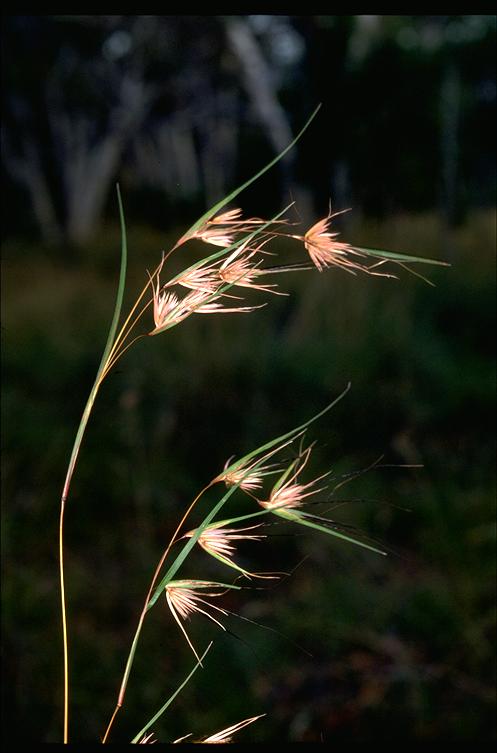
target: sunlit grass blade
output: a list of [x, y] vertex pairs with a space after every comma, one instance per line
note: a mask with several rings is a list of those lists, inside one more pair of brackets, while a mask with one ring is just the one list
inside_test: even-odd
[[209, 555], [216, 559], [223, 564], [237, 571], [247, 577], [250, 577], [252, 574], [232, 560], [227, 557], [220, 554], [216, 552], [210, 551]]
[[127, 264], [127, 241], [126, 228], [123, 208], [119, 185], [117, 183], [116, 188], [118, 201], [121, 233], [121, 262], [119, 280], [114, 312], [108, 335], [107, 341], [98, 371], [98, 376], [104, 370], [108, 356], [113, 345], [116, 332], [120, 317], [125, 287]]
[[449, 262], [404, 254], [383, 250], [354, 246], [354, 249], [366, 255], [381, 259], [389, 260], [407, 263], [421, 263], [440, 266], [450, 266]]
[[175, 692], [171, 695], [163, 706], [159, 710], [149, 721], [137, 735], [132, 739], [131, 743], [136, 744], [146, 732], [160, 717], [167, 709], [187, 684], [198, 669], [203, 664], [201, 664], [207, 654], [213, 645], [211, 641], [203, 654], [197, 662], [191, 671]]
[[308, 519], [304, 513], [297, 511], [278, 509], [273, 509], [272, 512], [280, 517], [295, 523], [309, 527], [336, 537], [379, 554], [386, 556], [386, 552], [345, 534], [327, 527]]
[[272, 489], [272, 494], [278, 491], [288, 478], [293, 472], [298, 465], [300, 461], [300, 457], [298, 457], [293, 461], [291, 462], [274, 485]]
[[193, 587], [196, 589], [205, 589], [213, 587], [223, 588], [228, 589], [241, 590], [242, 587], [234, 584], [228, 584], [223, 582], [215, 581], [207, 581], [199, 579], [189, 579], [186, 581], [181, 581], [175, 582], [175, 588], [188, 588]]
[[340, 401], [347, 394], [351, 387], [350, 381], [344, 390], [328, 405], [321, 411], [299, 426], [259, 447], [236, 461], [223, 470], [226, 473], [233, 471], [259, 454], [271, 449], [276, 445], [301, 433], [310, 425], [324, 415]]
[[317, 114], [321, 107], [320, 103], [309, 118], [301, 130], [289, 145], [264, 167], [252, 177], [225, 197], [212, 207], [193, 224], [185, 234], [185, 236], [189, 236], [202, 226], [204, 222], [220, 211], [225, 206], [239, 194], [270, 169], [289, 152], [301, 137]]

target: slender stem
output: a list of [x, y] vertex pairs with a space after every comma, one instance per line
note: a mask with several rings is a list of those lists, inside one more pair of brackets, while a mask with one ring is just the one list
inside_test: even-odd
[[69, 696], [68, 638], [67, 633], [67, 625], [65, 591], [64, 563], [63, 538], [63, 531], [65, 506], [69, 493], [71, 481], [82, 441], [91, 412], [101, 381], [99, 373], [89, 397], [83, 413], [73, 447], [65, 479], [61, 500], [59, 527], [59, 562], [61, 603], [64, 665], [64, 744], [68, 743]]
[[114, 366], [117, 362], [132, 345], [139, 340], [147, 336], [146, 334], [141, 334], [136, 336], [133, 340], [124, 347], [116, 354], [112, 358], [112, 359], [106, 367], [103, 373], [103, 379], [107, 374]]
[[109, 734], [118, 710], [122, 707], [129, 677], [133, 662], [136, 649], [143, 624], [148, 608], [149, 601], [156, 582], [167, 556], [172, 546], [175, 542], [178, 534], [186, 519], [197, 502], [200, 498], [215, 482], [211, 480], [196, 496], [185, 512], [159, 562], [154, 573], [139, 619], [138, 624], [127, 661], [123, 678], [121, 684], [117, 703], [103, 738], [102, 743], [106, 743]]
[[124, 341], [131, 330], [143, 313], [145, 309], [149, 306], [151, 301], [148, 302], [145, 307], [140, 313], [126, 333], [126, 328], [130, 321], [139, 304], [149, 287], [150, 287], [153, 276], [157, 274], [163, 266], [164, 261], [163, 259], [156, 268], [148, 281], [145, 285], [135, 302], [112, 345], [109, 354], [109, 359], [111, 358], [122, 341]]
[[121, 262], [118, 286], [114, 311], [106, 342], [94, 383], [80, 421], [71, 454], [62, 492], [59, 523], [59, 562], [63, 647], [64, 679], [64, 744], [68, 744], [69, 710], [69, 675], [68, 644], [65, 587], [64, 562], [64, 515], [71, 482], [79, 452], [86, 428], [99, 388], [106, 374], [118, 324], [123, 300], [127, 263], [127, 245], [124, 212], [119, 187], [116, 185], [121, 229]]

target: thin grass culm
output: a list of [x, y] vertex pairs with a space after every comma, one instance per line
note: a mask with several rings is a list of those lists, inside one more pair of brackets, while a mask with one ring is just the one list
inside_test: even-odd
[[[74, 440], [61, 495], [59, 526], [59, 561], [64, 683], [63, 712], [63, 742], [69, 743], [70, 715], [69, 633], [67, 620], [64, 521], [72, 482], [89, 419], [103, 381], [126, 352], [139, 340], [158, 336], [198, 315], [253, 315], [277, 296], [288, 295], [279, 288], [275, 275], [305, 271], [323, 273], [334, 268], [354, 274], [359, 272], [386, 277], [397, 277], [384, 267], [409, 269], [411, 264], [422, 263], [440, 266], [443, 262], [387, 251], [355, 247], [338, 239], [332, 223], [339, 211], [332, 212], [299, 235], [287, 217], [290, 206], [270, 218], [244, 217], [241, 208], [226, 209], [227, 205], [282, 158], [302, 136], [318, 112], [318, 106], [294, 140], [264, 168], [202, 215], [158, 261], [154, 271], [143, 270], [144, 286], [120, 325], [126, 278], [127, 242], [123, 203], [117, 186], [121, 233], [121, 266], [113, 316], [101, 361]], [[184, 623], [206, 620], [220, 630], [225, 630], [223, 619], [232, 613], [223, 607], [223, 596], [228, 592], [244, 593], [254, 579], [277, 579], [279, 574], [250, 571], [238, 557], [237, 545], [260, 546], [266, 537], [262, 527], [271, 521], [310, 528], [382, 555], [385, 551], [343, 530], [333, 521], [311, 514], [306, 508], [316, 495], [326, 493], [329, 470], [310, 478], [306, 475], [314, 444], [302, 447], [312, 423], [326, 414], [348, 392], [348, 387], [312, 418], [237, 459], [230, 458], [186, 507], [155, 569], [138, 620], [113, 712], [101, 740], [106, 744], [123, 703], [140, 635], [147, 614], [158, 603], [163, 604], [197, 662], [185, 681], [134, 738], [133, 743], [155, 743], [150, 727], [166, 710], [204, 660], [208, 652], [195, 645]], [[235, 579], [242, 578], [247, 585], [242, 588], [234, 582], [203, 580], [179, 572], [195, 547]], [[170, 255], [188, 242], [201, 249], [198, 260], [173, 276], [167, 271]], [[281, 237], [301, 244], [302, 263], [268, 265], [267, 256], [274, 257]], [[200, 740], [207, 743], [227, 742], [237, 732], [266, 714], [257, 714]], [[200, 524], [193, 524], [188, 518], [208, 491], [218, 497]], [[217, 517], [235, 494], [247, 505], [244, 515]]]

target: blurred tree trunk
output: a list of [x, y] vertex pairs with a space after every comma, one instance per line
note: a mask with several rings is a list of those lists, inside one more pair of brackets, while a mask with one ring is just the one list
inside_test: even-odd
[[58, 219], [41, 162], [40, 152], [34, 140], [28, 134], [21, 136], [21, 144], [20, 153], [16, 153], [13, 147], [8, 132], [4, 131], [2, 141], [4, 164], [16, 181], [25, 188], [30, 198], [33, 210], [43, 241], [49, 245], [57, 245], [62, 241], [63, 231]]
[[168, 118], [163, 118], [135, 135], [132, 145], [132, 163], [131, 180], [135, 186], [147, 186], [164, 192], [168, 198], [178, 198], [187, 199], [200, 192], [200, 171], [195, 146], [192, 122], [180, 112]]
[[203, 118], [199, 119], [198, 128], [201, 139], [200, 159], [206, 203], [208, 207], [218, 201], [231, 189], [238, 144], [238, 121], [236, 115], [236, 105], [237, 97], [235, 91], [226, 90], [219, 92], [212, 92], [208, 100], [210, 104], [207, 109]]
[[[253, 33], [247, 20], [239, 17], [231, 16], [225, 18], [225, 25], [228, 41], [232, 50], [239, 62], [245, 88], [252, 104], [266, 130], [268, 138], [276, 152], [281, 152], [291, 141], [293, 137], [286, 113], [278, 100], [271, 74], [271, 70]], [[291, 155], [286, 155], [282, 162], [284, 183], [290, 188], [290, 174], [289, 167], [293, 159]]]
[[[148, 51], [157, 34], [157, 25], [151, 16], [135, 17], [124, 32], [119, 16], [68, 16], [40, 24], [30, 17], [18, 17], [13, 23], [12, 30], [20, 45], [26, 47], [34, 34], [49, 31], [56, 33], [74, 18], [75, 30], [71, 29], [73, 44], [61, 35], [55, 57], [43, 60], [43, 74], [39, 74], [35, 67], [25, 68], [21, 79], [13, 74], [16, 84], [8, 94], [4, 132], [5, 166], [13, 178], [27, 190], [38, 226], [45, 241], [52, 244], [68, 241], [76, 246], [86, 243], [95, 231], [124, 151], [136, 130], [141, 127], [159, 88], [147, 79]], [[85, 42], [93, 38], [94, 47], [90, 52]], [[11, 55], [17, 52], [13, 41]]]
[[126, 75], [121, 82], [118, 91], [118, 102], [110, 115], [105, 130], [98, 135], [97, 125], [84, 115], [69, 115], [54, 88], [49, 92], [48, 103], [49, 121], [54, 141], [57, 145], [58, 164], [65, 196], [65, 236], [72, 244], [81, 245], [88, 241], [100, 218], [111, 183], [117, 171], [121, 156], [133, 133], [145, 118], [150, 102], [150, 94], [142, 79]]

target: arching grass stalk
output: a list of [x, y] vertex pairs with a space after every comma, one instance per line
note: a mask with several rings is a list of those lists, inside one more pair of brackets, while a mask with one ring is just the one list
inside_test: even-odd
[[[371, 249], [355, 248], [336, 239], [337, 233], [330, 228], [333, 213], [317, 223], [303, 235], [274, 233], [274, 223], [286, 224], [287, 220], [279, 219], [288, 207], [268, 221], [259, 218], [241, 219], [241, 208], [218, 214], [223, 207], [279, 161], [297, 142], [318, 112], [318, 107], [293, 141], [253, 177], [234, 190], [197, 220], [161, 260], [141, 291], [117, 334], [124, 293], [127, 257], [126, 231], [121, 196], [117, 188], [121, 229], [121, 266], [114, 313], [107, 340], [94, 383], [80, 421], [71, 454], [61, 497], [59, 528], [59, 558], [64, 668], [64, 744], [69, 740], [69, 667], [64, 565], [64, 516], [71, 483], [85, 432], [101, 383], [121, 357], [139, 338], [161, 334], [194, 314], [251, 312], [261, 306], [224, 305], [225, 298], [239, 298], [226, 292], [233, 287], [275, 293], [276, 284], [262, 285], [256, 282], [261, 275], [309, 269], [309, 263], [263, 268], [262, 263], [266, 243], [281, 235], [301, 240], [313, 264], [320, 272], [329, 267], [339, 267], [353, 273], [360, 271], [375, 275], [393, 276], [370, 271], [388, 262], [405, 267], [405, 262], [416, 262], [440, 265], [444, 262]], [[236, 489], [254, 485], [253, 473], [265, 474], [261, 463], [274, 453], [271, 449], [279, 443], [293, 441], [310, 423], [329, 409], [332, 405], [298, 428], [270, 442], [229, 466], [200, 492], [184, 514], [156, 569], [138, 623], [120, 690], [117, 704], [104, 737], [104, 743], [123, 700], [145, 614], [153, 606], [206, 528]], [[296, 508], [311, 492], [312, 483], [303, 486], [295, 480], [302, 467], [292, 465], [285, 473], [280, 483], [284, 492], [275, 487], [269, 500], [257, 500], [263, 507], [269, 505], [273, 513], [292, 521], [359, 543], [322, 526], [318, 518]], [[195, 529], [158, 586], [155, 585], [163, 565], [186, 519], [198, 500], [211, 485], [223, 481], [231, 487], [209, 514], [199, 528]], [[161, 279], [164, 263], [177, 248], [194, 239], [222, 248], [204, 257], [165, 282]], [[154, 329], [131, 338], [133, 330], [152, 304]], [[287, 506], [281, 510], [281, 498], [274, 505], [277, 491]], [[360, 260], [368, 256], [374, 260], [369, 265]], [[366, 548], [378, 550], [362, 543]]]
[[[124, 215], [120, 193], [117, 186], [121, 228], [121, 265], [118, 289], [113, 317], [106, 344], [93, 386], [83, 413], [75, 439], [62, 491], [59, 524], [59, 561], [64, 669], [64, 730], [63, 735], [64, 743], [68, 743], [69, 709], [69, 674], [68, 641], [65, 587], [64, 558], [64, 515], [72, 478], [90, 415], [102, 382], [119, 359], [136, 341], [147, 335], [139, 335], [126, 345], [124, 345], [130, 333], [152, 302], [153, 298], [148, 301], [133, 320], [133, 316], [151, 284], [151, 277], [135, 302], [116, 338], [116, 333], [121, 311], [124, 293], [127, 261], [127, 245]], [[189, 267], [187, 271], [194, 269], [207, 262], [227, 254], [234, 248], [253, 239], [283, 213], [280, 212], [271, 220], [263, 224], [254, 231], [236, 242]], [[222, 286], [219, 292], [223, 293], [234, 285], [236, 281]], [[164, 262], [164, 258], [153, 273], [158, 273]], [[207, 302], [216, 296], [207, 297]]]
[[118, 287], [114, 312], [105, 347], [94, 384], [83, 412], [72, 450], [65, 478], [61, 499], [59, 522], [59, 566], [63, 644], [64, 678], [64, 730], [63, 735], [64, 743], [68, 744], [69, 710], [69, 668], [68, 645], [64, 565], [64, 515], [72, 478], [77, 461], [81, 445], [96, 397], [104, 377], [112, 348], [120, 316], [124, 292], [127, 263], [127, 242], [124, 215], [119, 186], [117, 186], [117, 192], [121, 230], [121, 263]]
[[[124, 345], [126, 339], [152, 301], [148, 302], [130, 324], [134, 314], [150, 286], [150, 279], [146, 284], [127, 317], [117, 337], [116, 332], [120, 317], [124, 293], [127, 262], [127, 245], [124, 215], [119, 187], [117, 187], [121, 233], [121, 263], [118, 287], [114, 312], [105, 347], [93, 386], [84, 409], [75, 438], [62, 491], [59, 520], [59, 565], [63, 648], [64, 684], [63, 740], [67, 745], [69, 737], [69, 663], [64, 561], [64, 516], [71, 483], [85, 431], [102, 381], [120, 357], [134, 342]], [[156, 275], [160, 270], [165, 260], [177, 248], [195, 235], [199, 228], [236, 196], [278, 162], [295, 144], [310, 124], [320, 108], [319, 104], [296, 137], [286, 148], [250, 179], [226, 196], [197, 220], [162, 260], [154, 272]], [[211, 258], [225, 254], [247, 238], [245, 238], [235, 244], [229, 244]], [[258, 235], [260, 227], [251, 236]], [[202, 259], [199, 265], [207, 261]]]
[[[223, 473], [213, 479], [198, 493], [183, 515], [158, 563], [142, 609], [127, 661], [116, 705], [102, 741], [106, 742], [118, 711], [122, 707], [129, 677], [146, 614], [156, 602], [168, 584], [173, 578], [195, 545], [202, 533], [206, 529], [228, 500], [243, 483], [244, 479], [257, 471], [272, 453], [274, 447], [278, 451], [284, 446], [301, 435], [309, 425], [321, 417], [342, 399], [351, 387], [349, 383], [340, 395], [321, 411], [299, 426], [257, 448], [224, 469]], [[156, 588], [155, 584], [173, 544], [177, 541], [177, 536], [197, 502], [210, 487], [219, 482], [228, 474], [241, 468], [245, 468], [238, 479], [211, 510], [200, 525], [190, 537]], [[257, 461], [250, 463], [256, 456], [260, 456]]]

